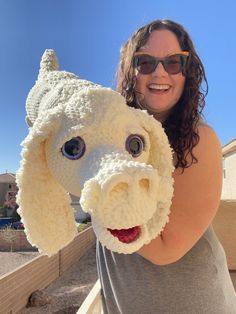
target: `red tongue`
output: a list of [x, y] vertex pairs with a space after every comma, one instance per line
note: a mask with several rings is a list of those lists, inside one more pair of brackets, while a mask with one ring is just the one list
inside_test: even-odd
[[125, 243], [129, 243], [137, 239], [140, 234], [141, 230], [142, 229], [138, 226], [135, 227], [127, 229], [119, 229], [121, 230], [115, 229], [108, 229], [111, 233], [114, 236], [118, 238], [121, 242]]

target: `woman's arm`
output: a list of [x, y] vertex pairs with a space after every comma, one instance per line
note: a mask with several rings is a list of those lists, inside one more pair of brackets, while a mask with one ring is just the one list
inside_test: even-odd
[[194, 147], [193, 152], [194, 156], [198, 159], [198, 162], [185, 169], [182, 174], [180, 169], [176, 169], [173, 175], [175, 180], [174, 187], [174, 195], [172, 201], [170, 220], [163, 230], [162, 234], [148, 244], [143, 246], [137, 253], [157, 265], [164, 265], [172, 263], [178, 260], [188, 252], [200, 238], [206, 230], [209, 225], [212, 221], [217, 211], [220, 200], [222, 184], [222, 155], [220, 142], [212, 129], [204, 125], [200, 125], [198, 129], [200, 139], [198, 144]]

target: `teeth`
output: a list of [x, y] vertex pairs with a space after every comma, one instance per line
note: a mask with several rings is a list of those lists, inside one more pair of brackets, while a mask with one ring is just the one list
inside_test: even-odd
[[170, 88], [170, 85], [160, 84], [151, 84], [150, 83], [149, 88], [159, 90], [165, 90]]

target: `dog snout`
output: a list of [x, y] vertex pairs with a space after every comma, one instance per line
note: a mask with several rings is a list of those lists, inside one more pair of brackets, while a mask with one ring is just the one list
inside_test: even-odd
[[103, 217], [105, 226], [106, 224], [111, 228], [129, 228], [133, 226], [140, 225], [151, 218], [156, 209], [157, 195], [159, 183], [157, 174], [155, 169], [147, 167], [139, 168], [135, 167], [131, 167], [128, 171], [127, 167], [124, 172], [115, 174], [111, 176], [101, 184], [102, 204], [101, 208], [98, 210]]
[[102, 189], [104, 192], [105, 197], [112, 198], [119, 195], [120, 200], [125, 199], [129, 202], [135, 203], [138, 199], [140, 194], [141, 193], [149, 194], [152, 183], [152, 178], [148, 177], [150, 176], [141, 177], [137, 174], [130, 175], [126, 174], [118, 174], [114, 175], [102, 185]]

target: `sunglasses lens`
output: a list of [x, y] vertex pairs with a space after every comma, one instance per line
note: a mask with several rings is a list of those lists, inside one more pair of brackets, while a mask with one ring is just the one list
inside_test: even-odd
[[179, 54], [175, 54], [162, 59], [156, 58], [150, 55], [146, 55], [144, 54], [142, 55], [138, 55], [134, 57], [134, 65], [138, 72], [142, 74], [150, 74], [155, 71], [155, 70], [159, 61], [160, 62], [162, 63], [166, 72], [170, 74], [177, 74], [183, 71], [185, 67], [187, 58], [187, 55]]
[[169, 57], [165, 58], [164, 63], [164, 67], [167, 73], [168, 72], [170, 74], [176, 74], [182, 72], [183, 68], [184, 68], [185, 62], [186, 61], [185, 56], [176, 54]]
[[155, 60], [152, 56], [146, 55], [139, 55], [141, 56], [136, 56], [134, 60], [135, 64], [135, 66], [140, 73], [143, 74], [148, 74], [152, 73], [155, 69], [156, 65], [156, 61]]

